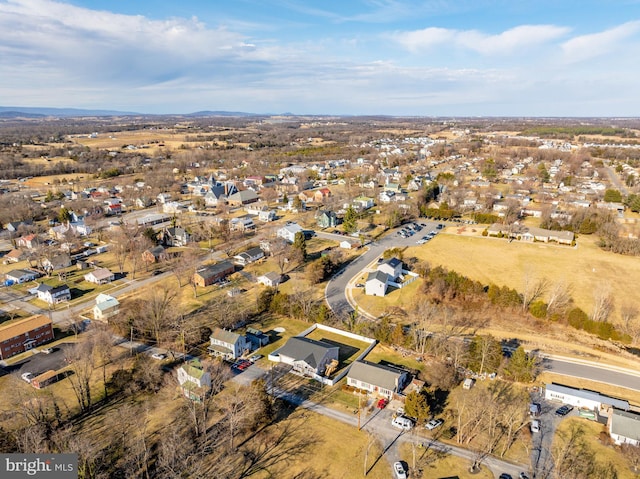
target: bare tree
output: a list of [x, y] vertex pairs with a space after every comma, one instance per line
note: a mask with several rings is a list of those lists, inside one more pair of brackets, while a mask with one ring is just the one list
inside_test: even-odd
[[605, 285], [600, 285], [594, 292], [594, 307], [590, 318], [595, 321], [603, 322], [607, 321], [614, 309], [614, 298], [609, 287]]
[[137, 319], [138, 328], [151, 334], [157, 345], [161, 343], [161, 335], [175, 318], [175, 303], [177, 296], [177, 292], [169, 286], [165, 284], [157, 288], [153, 289], [145, 301], [140, 302], [140, 308]]
[[571, 294], [571, 287], [562, 281], [558, 281], [551, 286], [548, 294], [547, 307], [547, 314], [550, 316], [556, 313], [561, 313], [566, 310], [572, 301]]
[[84, 342], [76, 343], [73, 347], [68, 349], [69, 353], [67, 358], [71, 365], [71, 373], [68, 377], [82, 413], [91, 408], [92, 404], [91, 385], [91, 381], [94, 369], [93, 355], [92, 351], [94, 344], [92, 338], [88, 337]]
[[620, 314], [623, 326], [624, 331], [628, 334], [635, 339], [637, 332], [638, 326], [635, 324], [640, 312], [637, 306], [632, 304], [627, 303], [623, 305], [620, 309]]
[[529, 306], [535, 301], [542, 297], [547, 288], [548, 284], [547, 280], [543, 278], [534, 278], [528, 271], [524, 277], [523, 283], [522, 304], [523, 311], [528, 311]]

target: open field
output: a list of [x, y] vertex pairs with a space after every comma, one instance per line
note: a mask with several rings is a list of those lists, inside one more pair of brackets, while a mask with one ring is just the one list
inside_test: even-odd
[[[596, 244], [596, 238], [587, 236], [579, 237], [575, 248], [552, 244], [530, 243], [477, 236], [455, 235], [456, 228], [449, 228], [422, 247], [411, 247], [405, 253], [406, 257], [414, 256], [429, 263], [432, 267], [440, 265], [487, 285], [493, 283], [501, 286], [506, 285], [521, 292], [526, 277], [545, 278], [552, 283], [560, 281], [570, 285], [572, 296], [576, 305], [588, 313], [593, 309], [594, 295], [600, 288], [608, 288], [617, 299], [617, 306], [628, 303], [640, 307], [640, 299], [637, 295], [637, 286], [640, 282], [640, 259], [616, 254], [600, 250]], [[618, 318], [615, 311], [613, 317]]]

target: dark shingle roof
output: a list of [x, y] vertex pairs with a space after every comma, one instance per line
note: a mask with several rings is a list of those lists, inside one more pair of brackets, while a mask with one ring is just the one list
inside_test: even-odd
[[292, 358], [297, 361], [305, 361], [310, 367], [317, 368], [320, 363], [330, 349], [338, 349], [338, 347], [324, 342], [302, 337], [291, 337], [284, 346], [283, 346], [276, 352], [281, 356], [283, 355]]

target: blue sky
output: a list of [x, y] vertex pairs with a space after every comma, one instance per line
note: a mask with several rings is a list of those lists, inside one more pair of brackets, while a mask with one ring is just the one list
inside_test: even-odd
[[100, 1], [0, 0], [0, 105], [95, 108], [157, 113], [185, 113], [202, 110], [225, 110], [264, 113], [451, 116], [640, 116], [640, 0], [416, 0], [121, 0]]

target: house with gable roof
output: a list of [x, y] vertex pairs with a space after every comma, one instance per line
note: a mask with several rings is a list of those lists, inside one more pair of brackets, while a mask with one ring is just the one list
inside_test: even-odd
[[184, 396], [194, 401], [199, 402], [203, 400], [211, 392], [211, 377], [209, 373], [198, 359], [192, 359], [178, 368], [177, 375], [181, 390]]
[[607, 428], [612, 439], [616, 445], [629, 444], [636, 446], [640, 446], [640, 415], [636, 412], [613, 409], [607, 423]]
[[396, 395], [400, 394], [410, 382], [410, 375], [406, 370], [393, 366], [373, 363], [365, 360], [358, 360], [352, 364], [347, 375], [347, 385], [367, 391], [368, 394], [384, 397], [390, 400]]
[[238, 334], [226, 329], [216, 328], [212, 333], [210, 337], [210, 346], [207, 348], [210, 355], [220, 357], [227, 360], [233, 360], [241, 356], [246, 352], [251, 350], [251, 343], [247, 340], [245, 336]]
[[388, 275], [381, 271], [377, 270], [369, 273], [365, 282], [365, 294], [370, 295], [382, 297], [386, 295], [388, 283]]
[[284, 345], [269, 356], [270, 359], [277, 357], [279, 362], [292, 366], [293, 370], [306, 376], [323, 376], [328, 365], [333, 361], [338, 361], [339, 355], [339, 348], [323, 341], [319, 341], [304, 337], [295, 336], [290, 338]]
[[377, 271], [381, 272], [386, 273], [391, 281], [395, 281], [399, 277], [401, 276], [403, 263], [397, 258], [393, 257], [386, 260], [377, 266]]
[[120, 302], [116, 298], [106, 294], [101, 293], [95, 299], [96, 303], [93, 308], [93, 315], [96, 320], [105, 320], [118, 314]]

